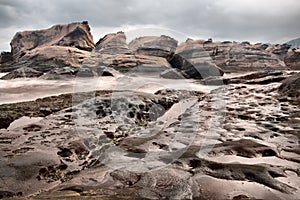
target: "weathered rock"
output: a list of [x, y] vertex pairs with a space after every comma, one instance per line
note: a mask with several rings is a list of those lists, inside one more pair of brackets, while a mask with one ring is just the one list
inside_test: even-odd
[[64, 67], [62, 68], [57, 68], [53, 69], [41, 76], [40, 77], [41, 79], [50, 80], [58, 80], [65, 79], [74, 78], [76, 73], [77, 73], [77, 69], [75, 68], [68, 67]]
[[114, 69], [109, 67], [103, 66], [99, 66], [97, 67], [96, 68], [96, 69], [98, 76], [109, 76], [116, 77], [120, 75], [120, 73]]
[[205, 78], [211, 76], [221, 76], [223, 75], [223, 71], [214, 64], [211, 58], [207, 52], [203, 49], [203, 45], [197, 41], [189, 40], [188, 40], [184, 43], [183, 43], [178, 46], [174, 55], [170, 61], [171, 65], [175, 68], [180, 69], [185, 77], [188, 78], [200, 79]]
[[111, 55], [122, 54], [131, 53], [128, 46], [126, 42], [126, 37], [124, 33], [125, 32], [120, 32], [116, 33], [113, 33], [105, 35], [104, 37], [99, 40], [96, 44], [95, 50], [100, 53], [103, 54], [113, 54]]
[[58, 67], [70, 66], [75, 67], [79, 67], [84, 59], [90, 55], [90, 51], [94, 48], [93, 38], [90, 32], [89, 26], [86, 21], [81, 23], [75, 23], [64, 25], [57, 25], [45, 30], [20, 32], [16, 33], [11, 42], [11, 51], [17, 66], [30, 66], [35, 69], [45, 72], [53, 68]]
[[140, 68], [138, 71], [143, 71], [141, 70], [150, 71], [163, 71], [171, 66], [165, 58], [152, 56], [142, 55], [136, 54], [129, 49], [126, 40], [126, 35], [122, 32], [117, 33], [109, 34], [105, 36], [97, 42], [96, 47], [92, 54], [89, 58], [84, 61], [84, 65], [89, 66], [96, 67], [100, 65], [103, 65], [111, 67], [119, 71], [123, 72], [127, 72], [135, 68], [135, 69]]
[[24, 67], [17, 69], [0, 78], [0, 79], [5, 80], [7, 80], [19, 78], [26, 78], [39, 77], [44, 74], [41, 72], [28, 67]]
[[201, 80], [201, 83], [208, 85], [218, 85], [237, 84], [243, 83], [246, 84], [267, 84], [275, 82], [279, 82], [283, 80], [288, 77], [281, 71], [257, 71], [259, 72], [255, 72], [244, 75], [239, 75], [231, 77], [209, 77], [205, 79]]
[[182, 74], [178, 69], [170, 69], [163, 71], [160, 75], [160, 77], [168, 79], [183, 79], [185, 78]]
[[42, 46], [66, 46], [78, 48], [78, 49], [91, 51], [94, 47], [93, 38], [90, 32], [90, 28], [86, 21], [81, 23], [73, 23], [65, 25], [56, 25], [48, 29], [36, 31], [28, 31], [20, 32], [16, 33], [11, 42], [11, 52], [15, 58], [19, 58], [26, 54], [27, 52]]
[[289, 50], [291, 46], [292, 45], [285, 44], [281, 44], [283, 45], [276, 44], [278, 45], [271, 46], [266, 49], [266, 51], [270, 52], [279, 56], [281, 60], [283, 60]]
[[78, 70], [76, 74], [77, 77], [93, 77], [98, 76], [98, 74], [95, 68], [83, 67], [79, 68], [78, 69]]
[[15, 69], [17, 69], [12, 65], [13, 63], [13, 57], [11, 53], [9, 52], [1, 52], [0, 57], [0, 72], [9, 72]]
[[294, 70], [300, 70], [300, 49], [296, 49], [298, 50], [293, 50], [288, 52], [285, 57], [284, 60], [284, 61], [288, 67]]
[[216, 65], [226, 72], [243, 72], [247, 71], [268, 70], [284, 70], [288, 69], [285, 64], [280, 58], [283, 50], [277, 51], [280, 56], [266, 50], [268, 46], [263, 44], [258, 44], [252, 45], [248, 42], [244, 42], [240, 43], [234, 42], [230, 43], [228, 42], [224, 43], [216, 42], [214, 43], [203, 44], [203, 48], [210, 54], [211, 58], [215, 61]]
[[130, 42], [129, 44], [129, 48], [135, 52], [139, 54], [152, 56], [163, 57], [167, 59], [167, 60], [171, 58], [171, 57], [175, 52], [177, 45], [178, 42], [174, 39], [168, 36], [163, 35], [159, 37], [157, 36], [149, 36], [137, 38]]

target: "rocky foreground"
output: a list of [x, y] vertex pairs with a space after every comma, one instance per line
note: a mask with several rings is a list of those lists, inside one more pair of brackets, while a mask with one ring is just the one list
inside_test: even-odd
[[[22, 125], [0, 130], [1, 175], [0, 194], [2, 198], [19, 196], [35, 199], [51, 198], [76, 199], [226, 199], [298, 199], [300, 192], [300, 169], [299, 134], [300, 130], [299, 83], [299, 74], [293, 75], [285, 74], [288, 78], [282, 83], [276, 81], [268, 84], [229, 84], [206, 94], [201, 92], [173, 90], [160, 90], [153, 94], [128, 91], [104, 91], [61, 95], [24, 103], [1, 105], [1, 117], [10, 116], [16, 119], [21, 115], [33, 117], [42, 117], [35, 121], [28, 121]], [[241, 83], [246, 78], [240, 77]]]
[[188, 40], [180, 44], [173, 38], [166, 36], [149, 36], [138, 38], [128, 43], [123, 32], [108, 34], [95, 44], [87, 22], [57, 25], [45, 30], [20, 32], [15, 35], [11, 43], [12, 51], [0, 55], [0, 70], [7, 73], [0, 81], [7, 81], [18, 78], [26, 78], [30, 80], [75, 80], [79, 77], [89, 82], [89, 78], [102, 76], [121, 77], [119, 85], [123, 85], [143, 74], [151, 77], [155, 80], [170, 79], [194, 80], [194, 84], [216, 88], [203, 91], [192, 89], [176, 89], [175, 84], [173, 88], [159, 87], [153, 92], [141, 92], [137, 90], [119, 89], [100, 90], [87, 92], [77, 92], [42, 98], [30, 101], [0, 105], [0, 198], [23, 199], [204, 199], [218, 200], [267, 199], [273, 200], [280, 199], [298, 200], [300, 195], [300, 76], [299, 72], [290, 70], [299, 70], [299, 49], [291, 50], [288, 44], [271, 46], [263, 44], [251, 44], [247, 42], [214, 42], [210, 40]]

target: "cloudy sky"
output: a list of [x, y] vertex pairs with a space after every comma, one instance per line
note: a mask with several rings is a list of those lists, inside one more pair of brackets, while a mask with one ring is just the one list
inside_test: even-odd
[[91, 27], [95, 42], [101, 37], [107, 33], [121, 30], [129, 32], [129, 37], [137, 33], [142, 34], [153, 34], [157, 32], [168, 33], [177, 39], [182, 40], [186, 37], [205, 39], [212, 38], [215, 40], [231, 40], [240, 41], [282, 43], [300, 36], [300, 0], [83, 0], [52, 0], [48, 1], [42, 0], [0, 0], [0, 50], [10, 50], [9, 43], [14, 34], [18, 31], [47, 28], [55, 24], [67, 23], [88, 20]]

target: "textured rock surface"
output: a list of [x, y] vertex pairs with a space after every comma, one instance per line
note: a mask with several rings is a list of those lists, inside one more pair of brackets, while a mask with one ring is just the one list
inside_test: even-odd
[[[291, 104], [288, 99], [278, 98], [278, 84], [270, 84], [266, 86], [238, 85], [229, 85], [206, 94], [190, 91], [162, 90], [154, 94], [149, 94], [134, 92], [106, 92], [77, 94], [77, 102], [72, 104], [72, 94], [42, 99], [36, 102], [2, 105], [0, 114], [10, 116], [17, 110], [22, 115], [29, 112], [33, 116], [44, 116], [40, 121], [19, 126], [13, 130], [0, 130], [0, 155], [1, 195], [6, 197], [19, 195], [30, 196], [34, 199], [55, 199], [64, 198], [87, 199], [91, 198], [114, 199], [216, 199], [286, 199], [296, 200], [299, 195], [299, 117], [300, 111], [299, 106]], [[46, 114], [41, 114], [39, 107], [43, 104], [50, 108], [43, 110]], [[38, 108], [29, 110], [30, 105]], [[179, 113], [177, 109], [177, 105], [181, 107]], [[215, 124], [212, 128], [210, 122]]]
[[296, 49], [298, 50], [289, 51], [285, 57], [284, 60], [287, 66], [292, 69], [295, 70], [300, 70], [300, 49]]
[[299, 105], [300, 103], [300, 73], [299, 73], [292, 76], [283, 81], [280, 87], [279, 86], [279, 90], [283, 96], [289, 98], [294, 102]]
[[212, 42], [210, 43], [203, 44], [203, 48], [208, 51], [211, 57], [215, 62], [217, 66], [218, 66], [227, 72], [243, 72], [247, 71], [268, 70], [284, 70], [288, 69], [283, 61], [279, 56], [268, 51], [265, 49], [269, 46], [262, 44], [258, 44], [252, 45], [247, 42], [238, 43], [236, 42]]
[[13, 61], [13, 57], [11, 53], [9, 52], [2, 52], [0, 55], [0, 72], [7, 72], [11, 71], [15, 69], [13, 65], [12, 66]]
[[89, 26], [86, 21], [81, 23], [75, 23], [64, 25], [56, 25], [46, 30], [17, 32], [11, 42], [11, 50], [16, 66], [25, 66], [33, 68], [40, 71], [46, 72], [53, 68], [58, 67], [70, 66], [75, 67], [79, 67], [84, 59], [90, 55], [90, 51], [94, 48], [93, 38], [90, 32]]
[[182, 71], [183, 75], [187, 78], [201, 79], [210, 76], [221, 76], [223, 75], [223, 71], [215, 65], [213, 61], [209, 55], [198, 41], [188, 40], [187, 41], [183, 43], [178, 46], [174, 55], [170, 61], [172, 67], [176, 68]]
[[284, 60], [284, 58], [289, 50], [291, 46], [292, 45], [285, 44], [281, 44], [283, 45], [276, 44], [278, 45], [271, 46], [266, 49], [266, 51], [270, 52], [274, 54], [278, 55], [281, 60]]
[[174, 39], [168, 36], [163, 35], [159, 37], [157, 36], [149, 36], [137, 38], [130, 42], [129, 44], [129, 48], [139, 54], [152, 56], [163, 57], [169, 60], [175, 52], [177, 45], [178, 42]]
[[131, 70], [135, 68], [141, 68], [144, 70], [158, 70], [162, 71], [170, 67], [170, 65], [166, 59], [161, 57], [150, 56], [144, 55], [135, 54], [132, 50], [130, 50], [126, 42], [126, 36], [122, 31], [117, 33], [109, 34], [105, 36], [97, 42], [96, 47], [92, 54], [89, 58], [85, 60], [84, 65], [89, 66], [94, 66], [105, 65], [113, 68], [118, 70], [122, 72], [126, 72]]
[[26, 78], [39, 77], [44, 74], [43, 73], [39, 71], [35, 70], [31, 68], [25, 67], [20, 68], [16, 69], [4, 76], [0, 78], [0, 79], [4, 80], [8, 80], [18, 78]]

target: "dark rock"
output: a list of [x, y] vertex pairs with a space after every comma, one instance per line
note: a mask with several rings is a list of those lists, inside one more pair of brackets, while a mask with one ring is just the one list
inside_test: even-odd
[[116, 77], [120, 75], [120, 73], [112, 68], [104, 66], [100, 66], [96, 67], [96, 69], [98, 76], [109, 76]]
[[24, 67], [17, 69], [2, 77], [0, 79], [5, 80], [7, 80], [19, 78], [28, 78], [39, 77], [44, 74], [43, 73], [28, 67]]
[[178, 46], [174, 55], [170, 61], [172, 67], [176, 68], [181, 70], [183, 74], [186, 78], [201, 79], [206, 78], [210, 76], [222, 76], [224, 72], [214, 64], [209, 55], [204, 49], [202, 45], [197, 42], [197, 41], [190, 40]]

